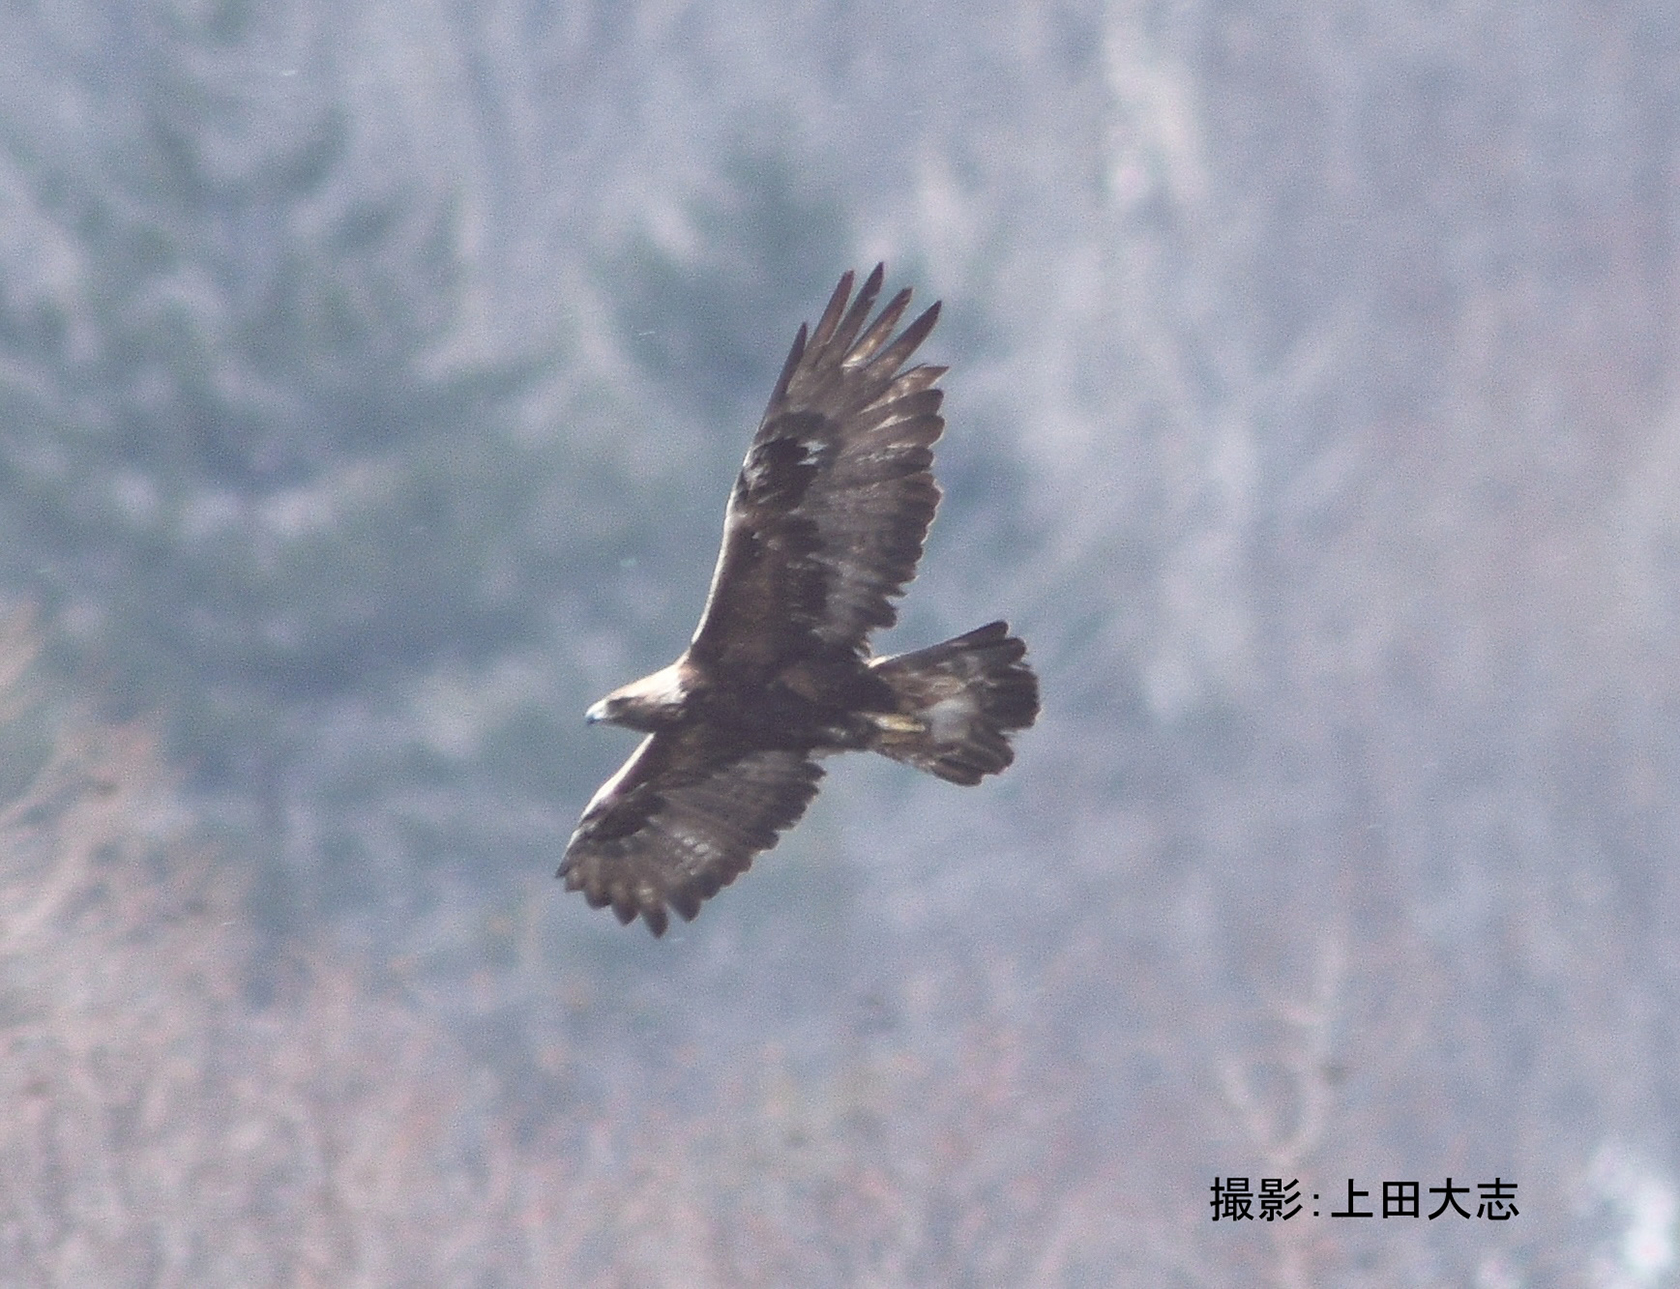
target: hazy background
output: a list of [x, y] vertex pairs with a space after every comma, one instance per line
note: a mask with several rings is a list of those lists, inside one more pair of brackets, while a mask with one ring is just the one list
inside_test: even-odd
[[[1680, 672], [1679, 17], [1661, 2], [912, 3], [4, 0], [0, 5], [0, 655], [0, 1268], [7, 1283], [51, 1285], [1672, 1285], [1680, 1283]], [[798, 321], [815, 317], [840, 271], [874, 263], [946, 310], [925, 356], [951, 365], [939, 475], [948, 493], [891, 650], [1007, 616], [1031, 644], [1046, 707], [1009, 774], [969, 791], [860, 757], [837, 761], [807, 821], [690, 925], [658, 942], [565, 894], [551, 876], [580, 808], [634, 740], [581, 725], [588, 702], [675, 655], [699, 612], [733, 473]], [[1385, 1180], [1518, 1182], [1516, 1219], [1210, 1221], [1209, 1184], [1223, 1175], [1293, 1179], [1331, 1204]]]

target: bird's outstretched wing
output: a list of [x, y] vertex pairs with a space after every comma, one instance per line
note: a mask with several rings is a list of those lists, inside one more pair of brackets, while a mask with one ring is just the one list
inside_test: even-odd
[[801, 326], [729, 500], [721, 550], [709, 597], [691, 648], [695, 658], [739, 668], [773, 668], [791, 657], [839, 649], [862, 653], [868, 631], [895, 622], [893, 600], [913, 577], [941, 493], [931, 475], [932, 445], [942, 433], [940, 367], [922, 365], [900, 370], [936, 324], [940, 305], [934, 304], [894, 338], [893, 333], [909, 302], [910, 290], [901, 291], [868, 323], [884, 275], [879, 264], [850, 303], [853, 274], [844, 274], [813, 332]]
[[610, 906], [623, 924], [640, 915], [656, 937], [665, 933], [669, 908], [691, 921], [704, 901], [747, 869], [757, 854], [775, 845], [780, 831], [798, 820], [815, 794], [824, 770], [801, 752], [785, 750], [726, 750], [704, 726], [651, 734], [591, 801], [570, 841], [559, 873], [569, 890], [582, 891], [591, 907]]

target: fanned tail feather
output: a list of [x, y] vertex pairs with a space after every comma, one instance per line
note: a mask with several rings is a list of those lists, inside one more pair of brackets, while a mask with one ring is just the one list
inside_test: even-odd
[[1032, 725], [1039, 711], [1038, 680], [1024, 660], [1025, 642], [1009, 635], [1008, 623], [997, 621], [942, 643], [910, 653], [873, 659], [869, 664], [889, 686], [897, 701], [896, 712], [874, 714], [873, 750], [956, 783], [970, 785], [1007, 767], [1014, 758], [1008, 735]]

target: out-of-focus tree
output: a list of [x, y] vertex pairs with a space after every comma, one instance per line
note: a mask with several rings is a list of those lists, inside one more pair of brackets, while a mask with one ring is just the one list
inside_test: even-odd
[[[16, 616], [0, 627], [0, 747], [15, 779], [0, 811], [0, 1096], [0, 1262], [15, 1285], [452, 1283], [762, 1284], [947, 1281], [954, 1269], [978, 1265], [1017, 1277], [1038, 1260], [1066, 1258], [1068, 1208], [1061, 1110], [1008, 1033], [979, 1034], [942, 1069], [863, 1058], [839, 1081], [800, 1082], [772, 1054], [759, 1074], [720, 1090], [716, 1106], [655, 1116], [622, 1102], [592, 1112], [575, 1102], [527, 1133], [494, 1074], [440, 1032], [433, 1012], [377, 991], [325, 949], [296, 955], [276, 998], [259, 1007], [248, 989], [250, 925], [237, 893], [180, 836], [181, 813], [144, 729], [101, 726], [63, 711], [31, 686], [32, 627]], [[993, 1150], [999, 1130], [1034, 1132], [1041, 1153]], [[911, 1139], [895, 1135], [912, 1105], [921, 1107]]]

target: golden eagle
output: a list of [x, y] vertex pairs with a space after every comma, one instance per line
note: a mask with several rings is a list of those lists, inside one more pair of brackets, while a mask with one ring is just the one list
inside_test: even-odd
[[668, 907], [687, 919], [802, 816], [824, 774], [817, 757], [842, 750], [871, 749], [956, 783], [971, 785], [1011, 764], [1010, 732], [1029, 727], [1038, 715], [1038, 680], [1024, 661], [1025, 645], [1000, 620], [932, 647], [896, 656], [872, 656], [867, 636], [897, 619], [892, 601], [912, 578], [941, 493], [931, 474], [932, 445], [942, 434], [940, 366], [903, 366], [936, 325], [938, 302], [893, 338], [912, 292], [902, 289], [870, 323], [884, 268], [878, 264], [851, 304], [852, 272], [843, 275], [813, 333], [801, 325], [727, 504], [723, 542], [708, 599], [690, 646], [676, 662], [607, 696], [589, 710], [587, 720], [617, 723], [649, 734], [622, 768], [595, 793], [572, 837], [558, 873], [594, 907], [610, 906], [623, 924], [640, 915], [656, 937], [668, 928]]

